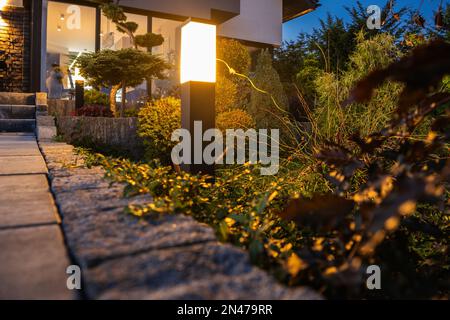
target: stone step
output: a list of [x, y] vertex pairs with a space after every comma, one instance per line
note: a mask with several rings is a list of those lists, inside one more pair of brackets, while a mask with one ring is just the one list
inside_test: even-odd
[[26, 93], [6, 92], [0, 92], [0, 104], [19, 105], [35, 105], [36, 103], [36, 94], [32, 93]]
[[33, 119], [0, 119], [0, 132], [34, 132], [36, 127], [36, 121]]
[[32, 105], [16, 105], [0, 104], [0, 119], [34, 119], [35, 117], [36, 111], [36, 107]]
[[36, 120], [37, 126], [55, 126], [55, 118], [52, 116], [42, 116], [40, 115], [36, 117]]

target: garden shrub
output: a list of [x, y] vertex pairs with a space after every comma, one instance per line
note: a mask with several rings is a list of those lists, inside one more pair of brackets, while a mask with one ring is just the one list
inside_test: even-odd
[[84, 101], [86, 105], [98, 105], [109, 106], [109, 96], [106, 94], [94, 89], [90, 89], [92, 90], [85, 90], [84, 95]]
[[251, 57], [246, 47], [236, 40], [228, 39], [219, 39], [217, 46], [217, 58], [224, 61], [218, 61], [217, 66], [216, 99], [216, 110], [218, 113], [231, 110], [231, 109], [244, 108], [248, 105], [250, 92], [249, 84], [247, 80], [235, 75], [233, 75], [225, 64], [226, 62], [234, 71], [246, 76], [250, 73]]
[[138, 117], [140, 109], [139, 107], [135, 106], [125, 107], [123, 114], [124, 117]]
[[[218, 39], [217, 46], [217, 58], [225, 61], [232, 68], [237, 72], [243, 74], [247, 75], [249, 73], [251, 65], [251, 57], [249, 53], [247, 48], [238, 41], [233, 39], [221, 38], [223, 39]], [[217, 72], [219, 76], [221, 75], [226, 76], [232, 78], [232, 75], [230, 75], [228, 70], [224, 64], [220, 62], [218, 62]]]
[[238, 109], [234, 109], [236, 110], [226, 111], [219, 114], [216, 119], [216, 127], [221, 130], [224, 135], [226, 129], [246, 129], [255, 128], [255, 123], [253, 118], [246, 111]]
[[138, 135], [143, 139], [145, 150], [145, 157], [148, 159], [160, 159], [162, 163], [169, 164], [171, 163], [171, 152], [176, 143], [171, 141], [171, 136], [173, 131], [181, 127], [181, 100], [170, 97], [166, 97], [150, 102], [139, 111], [138, 116], [139, 122]]
[[215, 100], [216, 113], [220, 113], [231, 110], [237, 108], [238, 102], [238, 87], [236, 83], [228, 78], [224, 76], [218, 76], [216, 84], [216, 102]]

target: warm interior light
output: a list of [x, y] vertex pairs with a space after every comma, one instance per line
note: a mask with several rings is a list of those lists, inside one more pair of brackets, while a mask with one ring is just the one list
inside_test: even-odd
[[23, 0], [0, 0], [0, 11], [2, 11], [4, 10], [6, 6], [23, 7]]
[[8, 1], [6, 0], [0, 0], [0, 11], [4, 9], [8, 3]]
[[180, 82], [183, 83], [191, 81], [206, 82], [214, 83], [216, 80], [216, 26], [208, 24], [190, 21], [181, 28], [181, 33]]

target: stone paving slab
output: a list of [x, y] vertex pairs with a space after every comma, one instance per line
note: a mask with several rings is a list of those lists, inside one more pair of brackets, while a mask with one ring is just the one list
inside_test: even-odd
[[286, 299], [321, 299], [320, 295], [307, 288], [288, 288], [278, 283], [264, 271], [251, 265], [246, 253], [232, 245], [212, 242], [184, 247], [151, 251], [147, 253], [106, 262], [95, 268], [89, 269], [85, 276], [90, 285], [87, 293], [100, 299], [255, 299], [259, 300]]
[[36, 142], [36, 140], [34, 134], [30, 133], [0, 133], [0, 143], [20, 142]]
[[69, 177], [75, 175], [81, 175], [83, 176], [91, 174], [96, 174], [104, 176], [105, 172], [102, 168], [98, 167], [94, 167], [90, 168], [74, 166], [73, 167], [67, 166], [66, 167], [62, 167], [57, 169], [58, 170], [51, 170], [48, 174], [52, 177], [50, 178], [61, 177]]
[[[191, 217], [183, 216], [161, 215], [152, 219], [139, 220], [125, 213], [124, 208], [130, 204], [145, 204], [151, 202], [151, 196], [142, 196], [130, 198], [123, 198], [123, 186], [116, 183], [106, 188], [91, 189], [88, 185], [84, 185], [85, 189], [81, 189], [77, 179], [72, 179], [64, 185], [66, 189], [56, 188], [56, 200], [62, 214], [64, 230], [72, 250], [77, 254], [80, 262], [87, 266], [95, 264], [103, 260], [135, 252], [170, 246], [176, 246], [205, 241], [211, 241], [216, 239], [212, 229], [196, 222]], [[92, 178], [96, 178], [105, 183], [104, 179], [93, 173]], [[80, 172], [80, 169], [74, 169], [74, 172]], [[58, 177], [52, 180], [57, 181]]]
[[90, 284], [89, 295], [96, 296], [111, 288], [116, 288], [125, 292], [131, 289], [142, 287], [150, 291], [173, 287], [177, 285], [189, 283], [196, 280], [206, 279], [212, 276], [238, 276], [252, 271], [254, 267], [249, 263], [247, 254], [233, 246], [213, 242], [208, 243], [150, 251], [146, 253], [105, 262], [98, 266], [90, 269], [85, 274], [85, 278]]
[[29, 228], [21, 228], [5, 230], [0, 230], [0, 277], [1, 281], [0, 290], [0, 299], [73, 299], [73, 291], [69, 291], [66, 286], [67, 274], [65, 273], [67, 266], [71, 265], [66, 255], [66, 251], [60, 229], [57, 225], [52, 226], [44, 226]]
[[7, 136], [2, 133], [1, 135], [0, 133], [0, 146], [7, 146], [5, 145], [12, 146], [30, 146], [37, 147], [37, 144], [35, 140], [32, 139], [35, 137], [29, 136]]
[[58, 192], [56, 195], [56, 200], [64, 218], [69, 219], [76, 219], [81, 216], [87, 215], [87, 212], [94, 213], [117, 209], [118, 208], [124, 209], [129, 204], [147, 204], [152, 201], [151, 197], [147, 196], [133, 197], [132, 199], [123, 197], [123, 186], [119, 186], [115, 184], [108, 188], [104, 188], [83, 190], [73, 190], [69, 192]]
[[42, 156], [39, 150], [36, 142], [33, 137], [25, 136], [12, 136], [14, 137], [8, 136], [0, 135], [0, 157], [5, 156], [18, 156], [22, 155], [27, 156]]
[[38, 173], [47, 174], [47, 168], [42, 156], [2, 156], [0, 159], [0, 175], [25, 174], [36, 174]]
[[198, 223], [190, 217], [165, 215], [153, 221], [139, 220], [123, 213], [123, 208], [102, 212], [90, 212], [93, 214], [79, 217], [75, 220], [65, 221], [64, 230], [69, 245], [77, 257], [79, 262], [88, 267], [97, 265], [107, 260], [115, 259], [153, 250], [181, 246], [186, 246], [197, 243], [217, 240], [213, 230], [207, 226]]
[[40, 153], [38, 149], [34, 147], [31, 143], [21, 143], [13, 145], [6, 144], [4, 143], [0, 143], [0, 157], [5, 156], [40, 156]]
[[164, 287], [156, 290], [143, 287], [127, 290], [123, 290], [120, 288], [112, 288], [99, 295], [98, 299], [105, 300], [115, 300], [119, 299], [136, 300], [323, 300], [322, 296], [310, 289], [305, 287], [293, 288], [287, 288], [279, 284], [272, 278], [267, 276], [264, 271], [254, 268], [249, 272], [239, 275], [225, 276], [220, 274], [205, 278], [175, 285], [170, 287]]
[[[100, 189], [106, 189], [110, 187], [111, 183], [102, 178], [105, 175], [92, 173], [91, 175], [75, 175], [63, 177], [53, 177], [51, 185], [52, 189], [55, 193], [68, 192], [72, 192], [78, 190]], [[96, 192], [95, 190], [92, 191]]]
[[75, 298], [73, 291], [69, 291], [66, 286], [67, 275], [65, 271], [71, 263], [68, 257], [62, 235], [55, 205], [49, 189], [46, 166], [38, 147], [35, 137], [16, 133], [14, 134], [0, 134], [0, 299], [70, 299]]
[[33, 174], [29, 175], [13, 175], [9, 176], [5, 175], [0, 177], [0, 194], [3, 194], [9, 191], [19, 189], [19, 192], [23, 192], [44, 191], [48, 191], [49, 189], [47, 177], [45, 174]]
[[[12, 189], [8, 192], [0, 193], [0, 206], [1, 210], [0, 215], [0, 229], [5, 227], [22, 226], [40, 224], [58, 223], [58, 218], [56, 209], [54, 203], [53, 198], [48, 190], [23, 192], [20, 187], [16, 189]], [[0, 177], [0, 184], [2, 183], [1, 176]]]

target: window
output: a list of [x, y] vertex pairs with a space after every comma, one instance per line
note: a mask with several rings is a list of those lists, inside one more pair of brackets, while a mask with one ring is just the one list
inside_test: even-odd
[[92, 7], [78, 5], [51, 1], [48, 1], [47, 22], [47, 51], [46, 68], [47, 90], [52, 81], [48, 79], [52, 70], [58, 65], [63, 76], [61, 80], [64, 88], [63, 94], [69, 89], [74, 88], [75, 80], [82, 79], [77, 69], [73, 64], [75, 57], [85, 52], [91, 52], [95, 51], [95, 41], [96, 37], [95, 32], [96, 10]]
[[178, 59], [177, 54], [179, 50], [176, 36], [177, 32], [177, 28], [181, 26], [183, 22], [158, 18], [152, 18], [152, 32], [156, 34], [160, 34], [164, 37], [164, 41], [163, 45], [153, 48], [152, 53], [160, 56], [173, 65], [172, 69], [168, 71], [167, 79], [163, 80], [155, 80], [152, 86], [152, 94], [159, 95], [165, 96], [171, 94], [179, 83], [177, 64]]
[[[117, 28], [116, 24], [102, 15], [101, 19], [100, 46], [101, 49], [106, 49], [117, 50], [125, 48], [129, 48], [133, 46], [132, 45], [130, 37], [125, 33], [120, 32]], [[140, 15], [128, 13], [126, 13], [127, 21], [131, 21], [138, 24], [138, 28], [135, 33], [135, 35], [143, 34], [147, 34], [147, 16]]]

